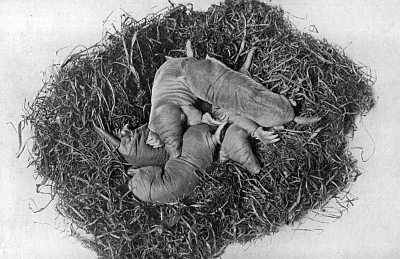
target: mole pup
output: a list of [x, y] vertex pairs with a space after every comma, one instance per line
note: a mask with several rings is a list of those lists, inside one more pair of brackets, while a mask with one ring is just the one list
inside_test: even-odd
[[158, 166], [149, 166], [136, 169], [129, 169], [128, 173], [132, 175], [129, 186], [136, 197], [143, 201], [164, 203], [176, 201], [178, 199], [191, 194], [201, 181], [196, 171], [205, 171], [213, 162], [213, 158], [215, 151], [217, 145], [221, 143], [221, 132], [226, 123], [219, 125], [214, 134], [210, 134], [211, 126], [205, 124], [191, 125], [183, 135], [182, 153], [180, 157], [176, 158], [172, 157], [168, 160], [164, 167]]
[[213, 105], [213, 107], [222, 108], [224, 112], [230, 115], [236, 114], [251, 120], [263, 127], [279, 126], [292, 121], [301, 124], [311, 124], [320, 120], [319, 116], [310, 118], [295, 116], [293, 107], [290, 101], [282, 95], [273, 92], [267, 89], [255, 80], [241, 72], [235, 71], [229, 68], [224, 64], [216, 59], [207, 56], [207, 58], [198, 60], [194, 59], [184, 59], [181, 64], [184, 74], [183, 80], [188, 88], [196, 97]]
[[152, 89], [151, 104], [149, 123], [150, 134], [147, 143], [153, 146], [158, 147], [165, 143], [167, 152], [173, 157], [178, 157], [181, 153], [182, 130], [183, 124], [190, 126], [204, 123], [217, 126], [222, 123], [213, 119], [209, 113], [204, 114], [194, 106], [198, 98], [194, 95], [186, 85], [183, 78], [184, 72], [182, 65], [183, 61], [192, 57], [184, 58], [175, 58], [167, 57], [167, 61], [160, 66], [155, 75]]
[[[193, 53], [189, 40], [186, 45], [187, 58], [169, 58], [158, 70], [154, 81], [152, 101], [153, 105], [150, 117], [149, 127], [151, 131], [147, 143], [157, 147], [162, 142], [169, 142], [170, 147], [166, 147], [169, 154], [176, 158], [180, 153], [182, 125], [186, 119], [189, 125], [193, 125], [203, 122], [213, 125], [220, 123], [212, 118], [208, 112], [203, 113], [194, 107], [195, 103], [201, 100], [212, 105], [215, 111], [212, 115], [217, 115], [221, 118], [229, 118], [229, 121], [242, 127], [253, 137], [260, 139], [263, 143], [270, 143], [278, 140], [271, 132], [263, 130], [262, 127], [280, 126], [291, 121], [302, 124], [310, 124], [320, 121], [319, 117], [305, 117], [295, 116], [293, 107], [290, 101], [285, 97], [267, 89], [249, 76], [248, 69], [254, 52], [254, 48], [250, 51], [243, 69], [239, 72], [231, 69], [218, 60], [209, 57], [199, 60], [193, 58]], [[167, 105], [168, 101], [179, 107], [181, 116], [161, 116], [160, 114], [174, 113], [173, 111], [178, 109], [172, 105]], [[158, 138], [160, 130], [156, 128], [166, 128], [170, 132], [178, 132], [178, 134], [166, 134], [162, 137]]]

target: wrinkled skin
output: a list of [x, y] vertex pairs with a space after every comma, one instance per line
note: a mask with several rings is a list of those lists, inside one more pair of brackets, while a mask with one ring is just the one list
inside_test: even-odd
[[[150, 127], [151, 133], [147, 143], [155, 147], [159, 147], [168, 140], [159, 137], [159, 133], [152, 126], [157, 117], [162, 117], [157, 112], [158, 108], [168, 102], [178, 105], [186, 118], [178, 121], [182, 124], [184, 120], [189, 126], [198, 124], [202, 122], [212, 125], [216, 125], [220, 123], [213, 119], [210, 110], [198, 109], [197, 103], [202, 102], [211, 104], [213, 108], [213, 115], [221, 121], [228, 120], [233, 123], [239, 125], [249, 133], [249, 135], [260, 140], [265, 144], [277, 141], [270, 131], [263, 130], [262, 127], [280, 126], [293, 120], [298, 123], [305, 124], [316, 123], [319, 117], [306, 118], [295, 116], [291, 102], [283, 96], [266, 89], [259, 83], [250, 77], [249, 68], [255, 49], [251, 49], [242, 68], [239, 72], [229, 68], [221, 62], [213, 58], [207, 57], [207, 59], [199, 60], [193, 58], [193, 51], [188, 40], [186, 47], [187, 58], [170, 58], [157, 70], [152, 91], [152, 108], [150, 116]], [[178, 157], [180, 153], [179, 148], [167, 148], [169, 154], [174, 157]], [[159, 120], [161, 125], [178, 125], [163, 119]], [[172, 146], [179, 147], [181, 141], [174, 139]], [[168, 126], [171, 131], [176, 131], [172, 126]]]
[[[147, 143], [155, 147], [166, 145], [168, 153], [173, 157], [177, 157], [181, 154], [182, 128], [184, 123], [190, 126], [205, 123], [211, 125], [218, 125], [221, 123], [213, 119], [209, 113], [203, 114], [194, 106], [198, 98], [188, 89], [183, 80], [183, 72], [181, 63], [185, 58], [167, 58], [167, 60], [157, 71], [153, 83], [151, 100], [152, 104], [149, 121], [149, 128], [151, 132], [149, 137]], [[177, 132], [175, 135], [173, 132]]]
[[251, 173], [255, 174], [260, 172], [261, 168], [257, 159], [253, 153], [248, 139], [249, 135], [245, 130], [237, 125], [233, 124], [226, 130], [225, 136], [221, 144], [220, 155], [220, 159], [223, 163], [223, 161], [232, 160], [241, 164], [247, 170]]
[[[222, 121], [227, 121], [238, 126], [246, 131], [248, 135], [261, 141], [265, 144], [273, 143], [279, 141], [278, 136], [273, 132], [275, 131], [265, 130], [261, 127], [254, 121], [242, 116], [236, 112], [232, 112], [216, 106], [212, 106], [211, 104], [201, 100], [199, 100], [197, 106], [201, 111], [206, 112], [210, 112], [215, 117]], [[244, 75], [251, 77], [249, 70], [256, 48], [253, 47], [249, 52], [246, 58], [246, 60], [239, 72]], [[255, 78], [254, 81], [258, 82]]]
[[[173, 103], [166, 103], [154, 109], [154, 115], [150, 117], [149, 126], [149, 131], [154, 132], [153, 137], [159, 137], [162, 143], [165, 144], [165, 148], [170, 156], [175, 158], [181, 156], [181, 150], [183, 130], [183, 125], [185, 122], [186, 118], [181, 108], [177, 105]], [[151, 144], [150, 139], [146, 143]]]
[[147, 124], [144, 125], [132, 131], [126, 127], [121, 131], [122, 139], [120, 140], [109, 133], [95, 126], [94, 127], [97, 133], [106, 139], [113, 147], [117, 147], [119, 152], [124, 158], [128, 162], [132, 165], [128, 172], [132, 177], [129, 182], [129, 186], [135, 196], [144, 201], [164, 203], [173, 201], [184, 196], [190, 195], [199, 183], [201, 179], [197, 176], [196, 171], [202, 171], [211, 166], [216, 147], [221, 141], [221, 131], [225, 124], [220, 125], [214, 134], [210, 134], [211, 126], [203, 124], [192, 126], [186, 131], [183, 137], [182, 155], [178, 158], [170, 158], [164, 148], [153, 148], [145, 143], [149, 132]]
[[167, 162], [164, 167], [158, 166], [150, 166], [137, 169], [130, 169], [129, 174], [133, 175], [128, 185], [136, 197], [143, 201], [165, 203], [174, 201], [184, 196], [190, 195], [199, 183], [200, 179], [195, 171], [202, 171], [212, 165], [216, 145], [220, 143], [220, 136], [223, 125], [218, 128], [213, 136], [210, 131], [210, 126], [203, 124], [190, 126], [183, 136], [182, 153], [180, 157], [176, 158], [171, 157]]
[[186, 59], [181, 63], [184, 71], [184, 79], [187, 86], [194, 95], [203, 100], [210, 103], [215, 107], [221, 108], [227, 113], [236, 114], [251, 120], [263, 127], [279, 126], [294, 120], [298, 122], [314, 123], [320, 119], [316, 118], [296, 118], [294, 112], [293, 107], [290, 101], [282, 95], [277, 94], [265, 88], [247, 75], [229, 68], [218, 60], [209, 57], [206, 59], [199, 60], [193, 59]]
[[125, 126], [121, 133], [122, 136], [121, 140], [117, 138], [109, 133], [95, 126], [94, 127], [97, 133], [108, 141], [109, 144], [116, 148], [121, 155], [133, 168], [137, 168], [156, 165], [157, 166], [164, 166], [170, 157], [164, 148], [154, 148], [146, 144], [146, 142], [149, 132], [147, 123], [140, 127], [134, 130], [130, 130]]

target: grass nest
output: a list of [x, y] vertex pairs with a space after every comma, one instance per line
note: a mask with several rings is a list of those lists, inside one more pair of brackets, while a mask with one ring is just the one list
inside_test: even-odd
[[[138, 21], [127, 15], [122, 16], [120, 30], [107, 33], [101, 41], [91, 48], [75, 52], [46, 79], [42, 88], [32, 103], [27, 103], [23, 123], [30, 124], [34, 132], [30, 163], [35, 169], [35, 174], [43, 179], [42, 185], [50, 185], [52, 195], [58, 197], [56, 207], [61, 214], [72, 220], [75, 226], [87, 234], [76, 236], [101, 257], [136, 258], [209, 258], [221, 255], [228, 244], [241, 243], [278, 232], [279, 227], [299, 219], [308, 211], [320, 208], [333, 199], [340, 199], [361, 172], [348, 149], [347, 134], [355, 128], [355, 117], [366, 114], [375, 104], [372, 88], [374, 81], [367, 69], [348, 58], [342, 49], [297, 30], [286, 18], [282, 9], [258, 1], [227, 0], [219, 5], [213, 5], [205, 12], [194, 11], [191, 5], [175, 5], [162, 13], [151, 15]], [[266, 88], [294, 99], [298, 102], [297, 111], [298, 115], [318, 115], [323, 119], [314, 125], [300, 125], [289, 122], [280, 133], [281, 141], [268, 146], [253, 140], [254, 151], [262, 165], [262, 173], [253, 176], [234, 162], [216, 163], [202, 175], [203, 182], [191, 197], [173, 204], [161, 205], [144, 203], [136, 200], [127, 188], [127, 163], [96, 134], [92, 127], [94, 121], [103, 124], [111, 133], [128, 123], [138, 126], [147, 122], [149, 117], [151, 88], [154, 75], [166, 55], [177, 57], [184, 56], [185, 42], [191, 39], [196, 58], [203, 58], [208, 54], [217, 58], [233, 69], [238, 69], [243, 63], [247, 52], [253, 45], [258, 48], [250, 71]], [[338, 207], [346, 205], [346, 200], [340, 200]]]

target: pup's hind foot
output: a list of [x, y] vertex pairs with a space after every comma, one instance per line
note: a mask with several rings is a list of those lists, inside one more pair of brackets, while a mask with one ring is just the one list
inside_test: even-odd
[[253, 136], [255, 138], [259, 140], [265, 144], [269, 144], [277, 142], [280, 140], [278, 135], [276, 134], [272, 131], [265, 130], [261, 127], [258, 127]]
[[129, 129], [129, 124], [125, 124], [122, 128], [118, 133], [118, 137], [122, 139], [123, 137], [127, 136], [131, 136], [133, 133], [131, 129]]

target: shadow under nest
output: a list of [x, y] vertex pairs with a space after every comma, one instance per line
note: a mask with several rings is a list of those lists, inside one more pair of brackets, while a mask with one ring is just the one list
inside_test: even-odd
[[[136, 258], [209, 258], [221, 254], [227, 245], [237, 242], [246, 242], [276, 232], [279, 227], [300, 218], [310, 210], [320, 208], [333, 198], [339, 198], [360, 173], [355, 160], [348, 150], [346, 134], [354, 129], [356, 116], [365, 115], [375, 104], [372, 88], [374, 81], [366, 69], [350, 60], [341, 49], [297, 30], [285, 19], [283, 10], [257, 1], [228, 0], [220, 5], [213, 5], [205, 12], [193, 11], [190, 5], [173, 6], [165, 13], [152, 15], [138, 21], [127, 15], [122, 16], [122, 30], [106, 34], [104, 39], [94, 47], [74, 54], [47, 79], [34, 101], [27, 107], [23, 120], [34, 129], [34, 141], [30, 165], [34, 167], [37, 175], [49, 181], [53, 195], [57, 196], [57, 210], [92, 237], [75, 235], [101, 257]], [[280, 134], [281, 141], [268, 145], [252, 140], [255, 153], [262, 165], [262, 172], [256, 175], [249, 174], [238, 163], [216, 163], [202, 175], [203, 182], [192, 196], [180, 202], [164, 205], [142, 203], [134, 198], [127, 188], [127, 165], [115, 150], [110, 149], [93, 130], [93, 122], [102, 123], [107, 130], [115, 132], [128, 122], [138, 127], [148, 121], [152, 81], [157, 69], [164, 61], [166, 55], [177, 57], [184, 56], [185, 42], [191, 40], [196, 58], [203, 58], [208, 54], [215, 57], [236, 71], [243, 63], [248, 50], [255, 45], [257, 49], [250, 71], [267, 88], [297, 101], [297, 114], [306, 116], [317, 115], [323, 119], [314, 125], [287, 124]]]

